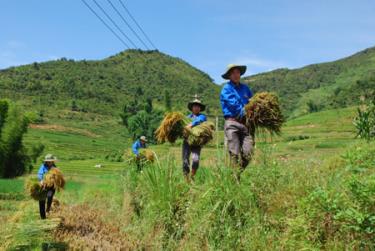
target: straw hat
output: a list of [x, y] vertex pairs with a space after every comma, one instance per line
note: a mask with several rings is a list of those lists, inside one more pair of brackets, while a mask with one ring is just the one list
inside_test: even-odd
[[147, 142], [147, 138], [145, 136], [141, 136], [140, 139], [142, 141]]
[[44, 159], [44, 162], [57, 162], [57, 158], [53, 155], [51, 154], [47, 154]]
[[236, 68], [240, 70], [241, 77], [246, 71], [247, 67], [244, 65], [229, 64], [227, 67], [226, 73], [222, 74], [222, 78], [227, 79], [231, 78], [230, 77], [230, 74], [232, 70]]
[[201, 108], [201, 112], [205, 110], [206, 107], [199, 99], [197, 95], [196, 94], [194, 100], [188, 103], [188, 108], [191, 112], [194, 105], [199, 105]]

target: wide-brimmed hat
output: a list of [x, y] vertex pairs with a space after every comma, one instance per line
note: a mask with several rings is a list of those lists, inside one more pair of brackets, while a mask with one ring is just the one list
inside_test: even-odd
[[227, 68], [226, 72], [222, 75], [222, 78], [227, 79], [231, 78], [230, 77], [230, 72], [234, 69], [236, 68], [240, 70], [241, 77], [246, 71], [247, 67], [244, 65], [229, 64], [227, 67]]
[[142, 141], [147, 142], [147, 138], [145, 136], [141, 136], [140, 139]]
[[205, 110], [206, 106], [196, 97], [194, 100], [188, 103], [188, 108], [191, 112], [192, 111], [193, 105], [199, 105], [201, 108], [201, 112]]
[[47, 154], [44, 159], [44, 162], [57, 162], [58, 161], [56, 157], [55, 156], [51, 154]]

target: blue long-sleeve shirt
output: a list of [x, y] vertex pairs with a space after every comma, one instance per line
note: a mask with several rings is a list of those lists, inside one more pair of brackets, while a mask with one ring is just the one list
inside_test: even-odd
[[248, 86], [244, 84], [240, 84], [237, 86], [233, 83], [230, 80], [223, 88], [220, 95], [220, 100], [222, 108], [223, 113], [225, 118], [231, 117], [234, 118], [241, 118], [245, 115], [244, 106], [248, 103], [250, 98], [254, 95]]
[[139, 154], [139, 149], [142, 148], [146, 148], [146, 144], [142, 144], [140, 140], [137, 140], [132, 146], [132, 152], [136, 155], [138, 156]]
[[43, 163], [40, 167], [38, 171], [38, 172], [37, 176], [39, 181], [42, 181], [44, 177], [44, 175], [53, 167], [49, 168], [48, 167], [47, 165]]
[[192, 127], [196, 126], [206, 121], [207, 121], [207, 119], [205, 115], [203, 114], [194, 115], [193, 113], [189, 115], [188, 114], [188, 118], [193, 119], [192, 123]]

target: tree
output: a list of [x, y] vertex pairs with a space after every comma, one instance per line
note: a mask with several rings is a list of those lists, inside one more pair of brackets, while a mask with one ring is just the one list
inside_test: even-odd
[[0, 177], [2, 177], [3, 167], [4, 160], [5, 156], [5, 147], [1, 140], [2, 132], [4, 126], [8, 113], [9, 105], [7, 101], [5, 100], [0, 100]]
[[152, 98], [148, 97], [146, 100], [145, 109], [146, 112], [150, 114], [151, 113], [153, 109]]
[[153, 142], [154, 134], [161, 121], [163, 117], [163, 113], [159, 111], [153, 111], [152, 114], [142, 110], [135, 115], [131, 116], [128, 121], [128, 125], [127, 129], [131, 134], [133, 139], [135, 139], [143, 135], [147, 137], [151, 142]]
[[356, 128], [357, 132], [357, 137], [363, 138], [367, 140], [367, 141], [371, 140], [375, 138], [375, 99], [363, 105], [357, 110], [357, 115], [354, 120], [353, 122]]
[[[29, 123], [29, 118], [22, 113], [16, 105], [9, 105], [8, 101], [0, 100], [0, 110], [2, 121], [0, 139], [0, 177], [7, 178], [12, 178], [23, 175], [27, 171], [31, 171], [32, 167], [31, 162], [40, 155], [42, 150], [40, 146], [31, 150], [33, 156], [29, 156], [27, 148], [23, 145], [23, 137], [27, 130]], [[3, 119], [5, 116], [5, 122]]]
[[72, 100], [71, 109], [73, 111], [79, 111], [78, 104], [77, 106], [76, 100]]
[[143, 95], [144, 93], [142, 88], [141, 87], [137, 87], [136, 90], [136, 96], [139, 97]]
[[150, 118], [148, 113], [145, 111], [140, 111], [135, 115], [131, 116], [128, 121], [128, 128], [129, 132], [131, 132], [133, 139], [137, 138], [139, 136], [144, 135], [145, 131], [146, 133], [149, 126]]
[[8, 112], [9, 107], [9, 103], [5, 100], [0, 100], [0, 138], [1, 136], [2, 128], [3, 128]]
[[318, 112], [320, 109], [321, 111], [321, 106], [316, 104], [314, 101], [310, 100], [307, 103], [308, 111], [309, 113]]
[[138, 102], [136, 98], [134, 100], [129, 103], [125, 104], [124, 104], [122, 112], [121, 111], [120, 116], [122, 120], [122, 124], [128, 127], [128, 119], [132, 116], [136, 114], [140, 110], [142, 110], [141, 106]]
[[39, 69], [39, 65], [36, 61], [35, 63], [34, 61], [33, 66], [35, 70], [39, 70], [40, 68]]
[[138, 102], [137, 99], [134, 100], [128, 104], [125, 104], [122, 112], [120, 115], [123, 124], [127, 129], [131, 135], [133, 139], [143, 135], [149, 138], [152, 143], [155, 130], [159, 126], [161, 119], [162, 121], [163, 113], [160, 111], [153, 109], [152, 98], [148, 97], [143, 102]]
[[168, 90], [165, 90], [164, 98], [165, 106], [166, 111], [171, 111], [172, 109], [172, 104], [170, 95]]

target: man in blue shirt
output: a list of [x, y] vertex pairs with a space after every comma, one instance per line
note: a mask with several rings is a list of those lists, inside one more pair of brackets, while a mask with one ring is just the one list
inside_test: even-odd
[[139, 152], [139, 149], [148, 147], [146, 146], [147, 140], [145, 136], [141, 136], [137, 141], [136, 140], [132, 146], [132, 151], [136, 156], [136, 162], [138, 170], [140, 171], [141, 167]]
[[55, 162], [58, 160], [51, 154], [47, 154], [43, 162], [38, 171], [37, 177], [43, 188], [47, 190], [47, 210], [45, 206], [46, 204], [46, 200], [40, 200], [39, 203], [39, 210], [41, 219], [46, 219], [46, 212], [49, 213], [52, 204], [54, 193], [55, 195], [55, 189], [51, 188], [45, 187], [43, 182], [44, 178], [44, 177], [52, 168], [56, 168]]
[[141, 136], [139, 140], [138, 138], [137, 142], [136, 140], [132, 146], [132, 151], [138, 158], [139, 154], [139, 149], [148, 147], [146, 146], [147, 140], [145, 136]]
[[[188, 182], [190, 179], [189, 175], [190, 171], [190, 155], [192, 155], [192, 166], [191, 177], [193, 180], [199, 165], [200, 155], [202, 146], [190, 146], [186, 140], [184, 140], [183, 145], [182, 151], [183, 165], [183, 172]], [[188, 118], [192, 119], [192, 122], [185, 127], [189, 130], [194, 127], [208, 120], [205, 115], [201, 113], [205, 110], [205, 105], [199, 100], [197, 94], [194, 100], [188, 103], [188, 108], [192, 113], [188, 115]]]
[[249, 129], [246, 125], [245, 109], [244, 108], [253, 94], [249, 87], [247, 85], [240, 83], [241, 76], [246, 72], [246, 66], [236, 65], [229, 65], [226, 72], [221, 76], [225, 79], [229, 80], [222, 89], [220, 96], [220, 100], [225, 120], [224, 128], [225, 136], [227, 141], [229, 153], [231, 157], [231, 166], [239, 169], [237, 174], [239, 179], [239, 174], [246, 168], [250, 161], [253, 154], [254, 142], [254, 133], [253, 129]]

